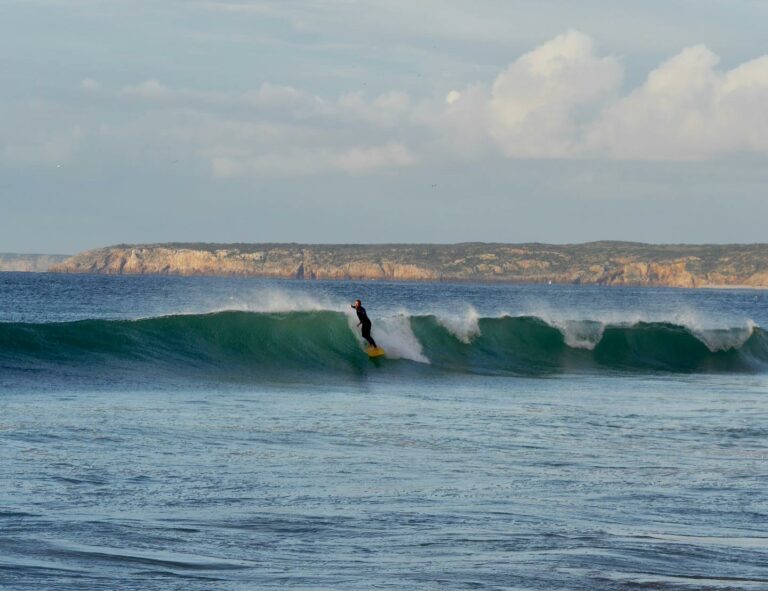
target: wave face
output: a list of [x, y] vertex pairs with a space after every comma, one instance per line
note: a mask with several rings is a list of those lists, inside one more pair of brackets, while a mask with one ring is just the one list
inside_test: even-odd
[[0, 323], [0, 377], [19, 371], [34, 375], [117, 376], [133, 372], [146, 376], [148, 372], [216, 379], [302, 371], [364, 374], [371, 371], [398, 371], [416, 367], [450, 372], [517, 375], [544, 375], [574, 372], [760, 372], [768, 370], [768, 336], [762, 328], [752, 326], [704, 331], [670, 323], [644, 322], [605, 325], [595, 321], [548, 322], [531, 316], [472, 319], [472, 327], [460, 327], [437, 316], [402, 316], [376, 321], [373, 334], [390, 354], [385, 360], [368, 360], [348, 315], [332, 311], [269, 313], [227, 311], [208, 314], [167, 316], [136, 320], [87, 320], [59, 323]]
[[449, 330], [434, 316], [412, 318], [414, 330], [433, 362], [445, 367], [466, 371], [508, 372], [521, 375], [592, 370], [694, 372], [756, 372], [768, 368], [768, 335], [761, 329], [753, 327], [699, 331], [675, 324], [655, 322], [639, 322], [629, 325], [604, 325], [595, 321], [548, 323], [536, 317], [479, 318], [477, 337], [468, 342]]

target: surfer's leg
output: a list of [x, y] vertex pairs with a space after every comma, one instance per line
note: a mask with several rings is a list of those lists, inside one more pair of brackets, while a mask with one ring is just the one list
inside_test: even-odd
[[370, 329], [371, 331], [371, 326], [363, 326], [362, 331], [362, 335], [365, 340], [368, 341], [371, 346], [372, 347], [376, 348], [377, 346], [374, 340], [371, 336]]

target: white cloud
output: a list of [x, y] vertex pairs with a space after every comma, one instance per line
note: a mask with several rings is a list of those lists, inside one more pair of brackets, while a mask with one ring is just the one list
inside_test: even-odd
[[571, 154], [578, 140], [579, 128], [574, 110], [579, 107], [597, 105], [616, 91], [622, 76], [622, 68], [615, 57], [595, 57], [591, 38], [581, 33], [573, 31], [554, 39], [519, 58], [496, 78], [491, 89], [490, 108], [493, 121], [491, 133], [508, 156], [562, 157]]
[[468, 118], [510, 157], [552, 158], [600, 158], [634, 160], [699, 160], [741, 151], [768, 153], [768, 57], [757, 58], [727, 72], [717, 71], [718, 57], [703, 45], [687, 48], [652, 71], [643, 85], [623, 97], [618, 96], [622, 67], [617, 57], [596, 57], [590, 37], [577, 32], [569, 32], [520, 57], [501, 73], [490, 86], [449, 92], [445, 100], [445, 125], [468, 126]]
[[451, 105], [461, 100], [462, 94], [456, 90], [452, 90], [446, 95], [445, 102], [447, 105]]
[[702, 45], [686, 49], [651, 72], [644, 84], [626, 97], [611, 105], [594, 124], [585, 138], [585, 147], [589, 152], [619, 159], [699, 160], [735, 152], [768, 152], [768, 56], [756, 59], [727, 72], [717, 71], [718, 57]]
[[410, 117], [413, 106], [410, 97], [405, 92], [391, 91], [380, 95], [371, 100], [366, 100], [365, 94], [358, 92], [342, 95], [336, 103], [334, 109], [339, 116], [360, 120], [377, 126], [384, 127], [396, 125], [401, 121]]
[[136, 103], [125, 121], [107, 126], [101, 136], [117, 143], [138, 144], [142, 136], [151, 137], [153, 149], [167, 154], [180, 152], [207, 161], [214, 177], [311, 175], [335, 171], [355, 175], [412, 166], [418, 163], [479, 159], [498, 151], [510, 158], [539, 158], [643, 160], [700, 160], [741, 152], [768, 154], [768, 55], [726, 71], [718, 70], [718, 56], [702, 45], [687, 48], [654, 69], [640, 86], [621, 94], [623, 68], [619, 57], [599, 55], [588, 35], [571, 30], [518, 57], [489, 83], [477, 83], [428, 99], [416, 100], [405, 92], [394, 90], [370, 97], [358, 91], [327, 99], [291, 86], [264, 83], [252, 90], [228, 92], [173, 88], [153, 79], [111, 91], [90, 78], [81, 83], [82, 89], [101, 99], [112, 97]]

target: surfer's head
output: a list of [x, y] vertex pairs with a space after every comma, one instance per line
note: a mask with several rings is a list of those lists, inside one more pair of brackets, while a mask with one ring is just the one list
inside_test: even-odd
[[354, 308], [358, 308], [361, 307], [361, 301], [360, 299], [357, 299], [353, 302], [355, 303], [351, 306]]

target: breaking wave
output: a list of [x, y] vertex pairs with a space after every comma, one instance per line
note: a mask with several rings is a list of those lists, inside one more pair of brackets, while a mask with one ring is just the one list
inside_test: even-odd
[[206, 314], [175, 315], [133, 320], [86, 320], [58, 323], [0, 323], [0, 380], [20, 371], [39, 375], [118, 376], [133, 372], [144, 375], [150, 372], [197, 378], [224, 379], [230, 376], [247, 377], [304, 371], [366, 374], [375, 371], [393, 372], [413, 370], [534, 376], [574, 372], [762, 372], [768, 369], [768, 333], [753, 324], [725, 329], [703, 330], [666, 322], [603, 323], [596, 321], [547, 321], [534, 316], [479, 317], [475, 312], [464, 318], [401, 314], [376, 320], [373, 335], [388, 352], [385, 359], [371, 360], [365, 355], [351, 315], [334, 311], [313, 310], [280, 312], [224, 311]]

